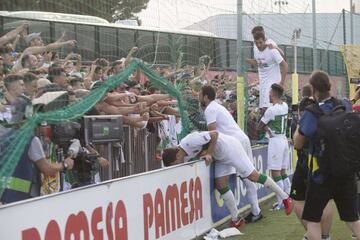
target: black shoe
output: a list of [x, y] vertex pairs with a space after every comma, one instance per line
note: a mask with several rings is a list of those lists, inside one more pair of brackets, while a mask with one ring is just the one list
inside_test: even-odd
[[250, 211], [250, 213], [247, 217], [243, 218], [245, 219], [246, 223], [254, 223], [262, 219], [263, 217], [262, 212], [261, 212], [257, 215], [253, 215]]

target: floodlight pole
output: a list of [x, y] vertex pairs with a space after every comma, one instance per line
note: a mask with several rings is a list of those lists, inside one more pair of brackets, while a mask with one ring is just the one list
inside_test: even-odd
[[243, 60], [243, 54], [242, 50], [243, 44], [242, 38], [243, 22], [242, 16], [243, 0], [237, 0], [237, 72], [238, 76], [243, 74], [242, 69], [244, 61]]
[[354, 35], [353, 30], [354, 30], [353, 26], [354, 28], [353, 23], [353, 19], [354, 7], [353, 0], [350, 0], [350, 43], [353, 44], [354, 44]]
[[312, 0], [312, 15], [313, 39], [313, 70], [316, 70], [318, 68], [317, 61], [317, 49], [316, 51], [317, 45], [317, 33], [316, 16], [316, 9], [315, 0]]
[[292, 41], [294, 50], [294, 71], [292, 75], [292, 103], [293, 105], [298, 104], [299, 99], [298, 92], [298, 87], [299, 89], [298, 83], [297, 64], [297, 41], [300, 37], [301, 29], [297, 28], [293, 31]]
[[246, 101], [245, 97], [246, 83], [246, 77], [245, 79], [243, 68], [244, 70], [244, 66], [243, 41], [243, 33], [242, 35], [243, 27], [243, 18], [242, 20], [243, 14], [242, 15], [243, 9], [243, 0], [237, 0], [237, 56], [237, 110], [237, 120], [239, 127], [245, 131], [246, 131], [245, 126], [245, 119], [246, 115], [245, 113]]

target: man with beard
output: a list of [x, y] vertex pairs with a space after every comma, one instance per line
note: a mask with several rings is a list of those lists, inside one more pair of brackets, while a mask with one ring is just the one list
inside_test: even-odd
[[[201, 91], [199, 97], [200, 102], [203, 109], [205, 109], [204, 113], [207, 123], [208, 131], [212, 131], [216, 130], [221, 133], [229, 135], [237, 139], [242, 145], [249, 159], [252, 163], [253, 158], [251, 146], [250, 141], [247, 135], [242, 131], [226, 108], [215, 101], [216, 95], [215, 89], [210, 86], [204, 86]], [[246, 222], [255, 222], [259, 220], [263, 217], [258, 201], [257, 190], [256, 184], [247, 179], [242, 179], [246, 187], [246, 196], [251, 206], [251, 211], [248, 217], [245, 218]], [[233, 167], [229, 166], [224, 172], [220, 173], [218, 168], [214, 170], [217, 174], [215, 181], [215, 183], [221, 190], [221, 186], [227, 186], [228, 176], [236, 172]], [[242, 159], [237, 160], [242, 162]]]

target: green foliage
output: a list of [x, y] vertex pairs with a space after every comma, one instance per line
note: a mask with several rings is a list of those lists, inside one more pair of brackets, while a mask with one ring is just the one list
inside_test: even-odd
[[150, 0], [118, 0], [116, 6], [115, 4], [114, 11], [115, 9], [113, 16], [112, 16], [115, 21], [117, 20], [130, 19], [136, 19], [138, 22], [140, 26], [141, 24], [140, 19], [136, 16], [134, 14], [141, 12], [144, 8], [145, 10], [149, 1]]
[[174, 69], [175, 69], [177, 65], [180, 67], [182, 66], [183, 48], [183, 43], [182, 45], [183, 39], [183, 37], [180, 37], [175, 40], [172, 34], [170, 34], [168, 39], [168, 43], [170, 54], [171, 63]]
[[37, 11], [56, 12], [74, 14], [78, 14], [94, 16], [100, 17], [106, 19], [111, 22], [114, 20], [118, 20], [134, 18], [138, 20], [134, 15], [147, 7], [148, 0], [91, 0], [93, 1], [85, 0], [64, 0], [60, 1], [48, 0], [28, 0], [24, 1], [6, 0], [1, 0], [0, 7], [0, 11]]

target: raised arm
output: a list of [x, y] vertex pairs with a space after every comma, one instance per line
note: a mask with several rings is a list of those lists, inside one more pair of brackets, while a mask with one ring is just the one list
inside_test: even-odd
[[70, 46], [74, 46], [76, 45], [76, 41], [74, 40], [68, 40], [70, 41], [60, 42], [56, 42], [49, 44], [45, 46], [37, 47], [30, 47], [24, 50], [24, 53], [25, 55], [30, 54], [36, 55], [37, 54], [41, 54], [45, 52], [48, 52], [53, 51], [59, 49], [64, 46], [68, 45]]
[[4, 36], [0, 37], [0, 47], [8, 43], [17, 37], [18, 33], [19, 34], [29, 27], [29, 24], [27, 23], [23, 23], [23, 24], [19, 26], [15, 29], [5, 34]]
[[133, 54], [139, 50], [138, 47], [133, 47], [129, 52], [124, 62], [124, 66], [126, 67], [130, 62]]

